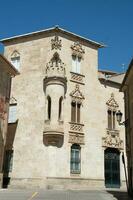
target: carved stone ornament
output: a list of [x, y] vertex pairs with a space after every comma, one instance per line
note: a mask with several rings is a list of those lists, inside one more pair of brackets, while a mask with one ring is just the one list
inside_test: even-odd
[[69, 133], [69, 143], [75, 144], [73, 143], [80, 144], [84, 144], [84, 135], [82, 135], [78, 133]]
[[117, 109], [119, 106], [115, 99], [114, 98], [114, 94], [112, 92], [111, 97], [106, 103], [106, 104], [108, 107], [108, 109], [113, 110], [117, 110]]
[[53, 40], [52, 38], [51, 41], [51, 49], [53, 50], [54, 49], [59, 50], [57, 49], [61, 50], [62, 44], [61, 45], [61, 40], [58, 39], [60, 38], [56, 35]]
[[81, 91], [80, 90], [79, 86], [80, 85], [76, 84], [75, 90], [70, 93], [71, 98], [72, 96], [73, 101], [76, 101], [81, 102], [85, 99]]
[[82, 47], [82, 46], [79, 42], [75, 42], [71, 47], [72, 51], [72, 55], [74, 55], [82, 58], [84, 53], [85, 53], [85, 51]]
[[11, 55], [11, 59], [12, 58], [20, 57], [20, 53], [16, 50], [15, 49]]
[[17, 100], [12, 96], [10, 99], [10, 105], [13, 104], [17, 104]]
[[119, 135], [119, 131], [115, 131], [117, 130], [113, 131], [109, 130], [108, 129], [106, 137], [103, 137], [102, 140], [103, 144], [101, 145], [104, 147], [109, 147], [113, 148], [122, 149], [124, 148], [123, 141], [124, 140], [121, 140]]
[[54, 76], [52, 75], [57, 76], [63, 76], [64, 78], [65, 74], [65, 65], [61, 60], [58, 53], [56, 52], [53, 56], [49, 63], [47, 63], [46, 68], [46, 72], [47, 76]]

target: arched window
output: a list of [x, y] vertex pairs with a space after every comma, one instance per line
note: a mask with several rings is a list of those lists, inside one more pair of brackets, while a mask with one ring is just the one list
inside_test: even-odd
[[116, 111], [110, 110], [108, 110], [108, 129], [115, 130], [116, 126], [115, 128], [116, 115]]
[[71, 122], [81, 123], [80, 122], [80, 110], [81, 104], [77, 102], [72, 101], [71, 106]]
[[71, 173], [80, 173], [81, 169], [81, 150], [80, 145], [76, 144], [73, 144], [71, 147], [71, 158], [70, 169]]
[[71, 122], [76, 122], [76, 102], [72, 101], [71, 106]]
[[48, 107], [47, 106], [48, 109], [47, 111], [48, 115], [48, 120], [52, 119], [51, 118], [51, 100], [50, 96], [47, 97], [47, 101]]
[[62, 109], [63, 97], [61, 96], [59, 100], [59, 115], [58, 119], [61, 120], [62, 118]]

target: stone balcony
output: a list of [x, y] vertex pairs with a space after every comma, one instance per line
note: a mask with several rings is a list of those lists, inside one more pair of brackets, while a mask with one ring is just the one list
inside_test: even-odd
[[83, 130], [84, 124], [77, 123], [73, 122], [69, 122], [70, 126], [69, 135], [69, 142], [71, 143], [84, 144], [84, 135]]
[[64, 125], [63, 121], [57, 121], [59, 122], [55, 124], [51, 124], [50, 120], [45, 120], [45, 125], [43, 133], [43, 141], [46, 146], [50, 146], [48, 145], [54, 146], [61, 147], [63, 143], [64, 133], [64, 128], [63, 123]]
[[111, 129], [106, 129], [106, 136], [102, 138], [102, 146], [105, 147], [115, 148], [119, 149], [123, 149], [124, 147], [123, 140], [121, 140], [120, 136], [120, 132], [119, 130]]
[[70, 72], [71, 74], [71, 79], [69, 79], [73, 82], [78, 83], [84, 85], [84, 78], [85, 76], [84, 75], [72, 72]]

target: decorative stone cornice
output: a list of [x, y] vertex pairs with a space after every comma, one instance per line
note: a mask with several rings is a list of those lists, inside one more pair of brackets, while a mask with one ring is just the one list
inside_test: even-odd
[[106, 105], [107, 105], [109, 110], [117, 110], [117, 109], [119, 106], [115, 99], [114, 98], [114, 94], [112, 92], [111, 97], [106, 103]]
[[105, 147], [109, 147], [113, 148], [122, 149], [124, 148], [123, 142], [124, 141], [120, 139], [119, 132], [118, 130], [111, 130], [107, 129], [106, 135], [107, 136], [102, 138], [102, 144], [103, 142], [102, 146]]
[[80, 85], [76, 84], [74, 91], [71, 92], [70, 95], [71, 96], [73, 101], [76, 101], [81, 102], [85, 99], [81, 91], [80, 90], [79, 86]]
[[83, 58], [83, 53], [84, 55], [85, 51], [82, 47], [82, 46], [79, 42], [75, 42], [72, 46], [71, 44], [72, 54], [73, 55]]
[[57, 49], [61, 50], [62, 44], [61, 45], [61, 40], [58, 39], [60, 38], [56, 35], [53, 40], [52, 38], [51, 41], [51, 49], [54, 50], [52, 49], [59, 50]]

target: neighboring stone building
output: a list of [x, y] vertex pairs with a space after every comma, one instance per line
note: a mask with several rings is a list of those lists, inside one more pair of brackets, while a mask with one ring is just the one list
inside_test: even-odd
[[57, 27], [49, 29], [5, 39], [1, 41], [5, 46], [5, 55], [16, 67], [20, 71], [20, 75], [14, 78], [12, 87], [11, 110], [9, 121], [9, 134], [13, 135], [12, 145], [14, 150], [12, 173], [10, 173], [11, 180], [10, 187], [31, 187], [56, 188], [88, 188], [89, 186], [108, 187], [119, 187], [124, 186], [125, 182], [124, 170], [122, 163], [121, 154], [124, 150], [125, 144], [125, 140], [124, 127], [120, 127], [116, 121], [116, 113], [119, 108], [123, 111], [124, 104], [123, 99], [123, 93], [118, 92], [122, 81], [118, 78], [123, 76], [112, 72], [98, 71], [98, 49], [105, 46], [96, 42], [82, 37]]
[[128, 173], [128, 181], [129, 191], [133, 196], [133, 58], [130, 64], [124, 79], [122, 83], [121, 90], [122, 91], [124, 92], [125, 106], [125, 118], [124, 123], [126, 127], [126, 151], [127, 155]]
[[10, 97], [11, 81], [12, 76], [14, 76], [19, 73], [17, 71], [4, 56], [0, 54], [0, 187], [2, 186], [3, 180], [3, 162], [5, 147], [7, 135], [8, 116], [9, 104]]

